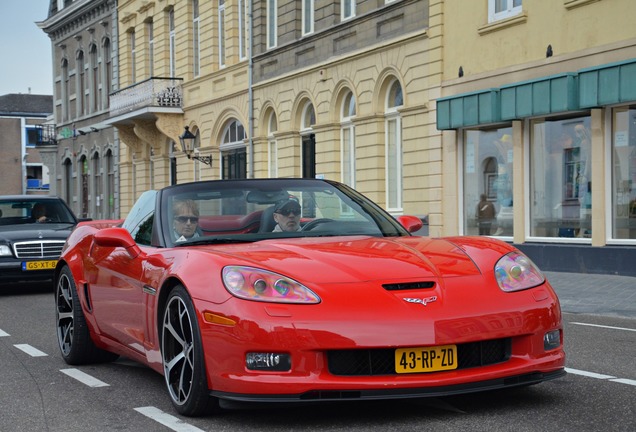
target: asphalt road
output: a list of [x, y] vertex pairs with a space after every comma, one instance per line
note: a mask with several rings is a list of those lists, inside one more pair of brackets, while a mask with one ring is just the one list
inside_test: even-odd
[[15, 432], [62, 431], [66, 432], [93, 431], [304, 431], [494, 431], [635, 431], [636, 424], [636, 319], [594, 314], [565, 314], [565, 327], [568, 376], [531, 387], [454, 397], [383, 402], [339, 403], [304, 406], [261, 406], [248, 409], [231, 409], [218, 416], [192, 419], [178, 416], [172, 408], [164, 387], [163, 376], [124, 358], [113, 363], [76, 367], [66, 365], [59, 354], [55, 333], [53, 291], [31, 288], [27, 289], [0, 289], [0, 431]]

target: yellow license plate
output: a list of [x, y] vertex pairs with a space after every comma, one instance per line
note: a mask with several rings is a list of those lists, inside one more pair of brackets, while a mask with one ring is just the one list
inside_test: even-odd
[[44, 261], [30, 261], [22, 263], [22, 269], [26, 271], [37, 270], [41, 270], [52, 269], [56, 268], [57, 260], [48, 260]]
[[420, 347], [401, 349], [396, 349], [395, 354], [395, 369], [397, 373], [415, 373], [440, 371], [456, 369], [458, 367], [457, 350], [456, 345], [444, 345], [446, 346], [426, 347]]

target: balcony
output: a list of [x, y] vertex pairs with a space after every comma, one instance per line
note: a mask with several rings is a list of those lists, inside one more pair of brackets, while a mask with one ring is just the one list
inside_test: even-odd
[[123, 116], [137, 112], [178, 113], [182, 113], [183, 101], [182, 78], [150, 78], [146, 80], [117, 91], [110, 95], [110, 113], [111, 117]]

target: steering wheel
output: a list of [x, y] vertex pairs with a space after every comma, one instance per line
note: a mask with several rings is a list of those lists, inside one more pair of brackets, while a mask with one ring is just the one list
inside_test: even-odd
[[301, 231], [310, 231], [312, 230], [319, 225], [330, 222], [332, 222], [335, 220], [328, 218], [318, 218], [311, 221], [304, 225], [301, 229]]

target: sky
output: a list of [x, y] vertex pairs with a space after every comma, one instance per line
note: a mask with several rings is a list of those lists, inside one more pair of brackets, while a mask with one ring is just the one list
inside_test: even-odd
[[51, 50], [52, 45], [48, 35], [36, 26], [36, 22], [44, 21], [47, 17], [50, 0], [0, 0], [0, 95], [12, 93], [29, 93], [43, 95], [53, 95], [52, 59]]

